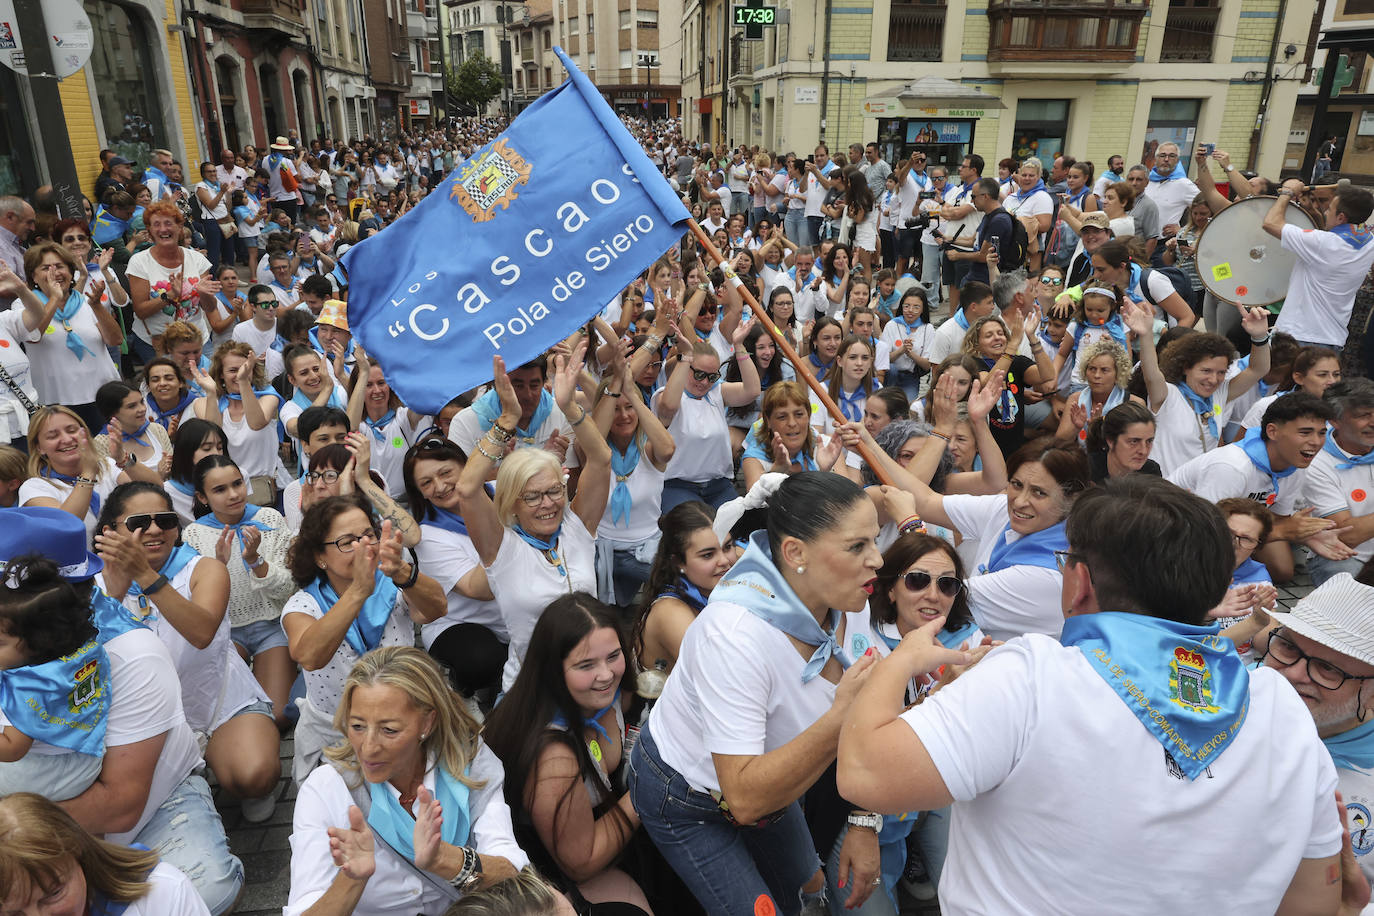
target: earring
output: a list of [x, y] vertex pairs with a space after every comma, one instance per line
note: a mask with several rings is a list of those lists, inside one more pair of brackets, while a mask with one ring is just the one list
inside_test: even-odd
[[796, 567], [796, 574], [800, 575], [805, 573], [805, 565], [800, 565]]
[[422, 733], [421, 736], [421, 740], [422, 742], [427, 739], [427, 733]]

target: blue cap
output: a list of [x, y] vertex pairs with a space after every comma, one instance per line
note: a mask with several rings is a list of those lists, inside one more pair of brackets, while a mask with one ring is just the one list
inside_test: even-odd
[[103, 561], [87, 548], [87, 531], [84, 521], [61, 509], [46, 507], [0, 509], [0, 563], [23, 555], [37, 552], [59, 565], [59, 574], [69, 580], [83, 580], [91, 578], [103, 569]]

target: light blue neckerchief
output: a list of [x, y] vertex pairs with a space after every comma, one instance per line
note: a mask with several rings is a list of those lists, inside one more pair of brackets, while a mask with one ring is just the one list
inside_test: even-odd
[[[389, 846], [413, 864], [415, 856], [413, 838], [416, 823], [414, 818], [403, 808], [387, 783], [368, 783], [372, 803], [367, 818], [368, 823]], [[469, 806], [470, 789], [436, 762], [435, 767], [435, 795], [443, 812], [441, 832], [443, 841], [454, 846], [467, 845], [471, 832], [471, 818]]]
[[1167, 176], [1161, 174], [1157, 171], [1157, 167], [1151, 169], [1148, 177], [1150, 182], [1165, 182], [1179, 179], [1186, 178], [1186, 171], [1181, 161], [1175, 164], [1174, 170]]
[[[339, 393], [338, 387], [333, 383], [332, 379], [326, 379], [325, 383], [330, 386], [330, 394], [327, 402], [324, 406], [341, 409], [346, 409], [346, 405]], [[315, 406], [314, 399], [307, 396], [304, 391], [298, 388], [293, 392], [292, 403], [299, 405], [303, 410]]]
[[[609, 733], [599, 720], [608, 711], [618, 704], [621, 698], [621, 691], [618, 687], [611, 703], [596, 712], [591, 716], [582, 718], [581, 724], [582, 728], [589, 728], [596, 732], [602, 740], [611, 743]], [[552, 718], [551, 725], [571, 731], [567, 718], [560, 713]]]
[[[232, 529], [242, 544], [242, 529], [246, 527], [252, 527], [264, 532], [275, 530], [271, 526], [256, 518], [260, 507], [249, 502], [245, 508], [241, 518], [238, 522], [230, 524], [222, 521], [212, 512], [198, 518], [197, 522], [217, 531], [221, 531], [227, 528]], [[240, 557], [240, 561], [251, 571], [246, 562]]]
[[818, 360], [815, 353], [811, 352], [807, 358], [812, 364], [815, 376], [818, 381], [824, 381], [829, 372], [834, 368], [836, 362], [832, 359], [829, 363], [823, 363]]
[[[379, 646], [386, 624], [392, 613], [399, 590], [395, 583], [379, 569], [376, 573], [372, 593], [364, 602], [355, 619], [350, 625], [344, 637], [359, 656], [363, 655]], [[322, 575], [302, 590], [315, 599], [323, 612], [327, 614], [341, 598]]]
[[461, 516], [435, 506], [431, 504], [428, 516], [423, 520], [423, 524], [429, 524], [447, 531], [464, 536], [469, 536], [469, 532], [464, 520]]
[[1232, 586], [1259, 583], [1272, 583], [1272, 579], [1266, 567], [1250, 557], [1233, 572]]
[[[515, 431], [515, 437], [528, 445], [536, 444], [535, 436], [551, 414], [554, 406], [553, 396], [545, 389], [541, 389], [539, 402], [528, 425]], [[494, 388], [472, 402], [471, 408], [477, 416], [483, 428], [490, 428], [500, 415], [501, 411], [499, 396]]]
[[29, 738], [98, 758], [104, 756], [104, 741], [110, 702], [110, 667], [108, 657], [98, 639], [92, 639], [73, 653], [44, 663], [0, 670], [0, 706], [16, 730]]
[[391, 409], [375, 421], [367, 417], [364, 412], [363, 422], [372, 434], [375, 440], [380, 443], [384, 443], [386, 440], [385, 428], [396, 418], [396, 409]]
[[[200, 558], [200, 554], [186, 544], [178, 544], [172, 551], [165, 562], [158, 570], [159, 574], [169, 580], [174, 579], [182, 569], [192, 561]], [[130, 584], [127, 595], [135, 598], [141, 611], [145, 612], [145, 619], [152, 619], [155, 611], [147, 596], [143, 594], [142, 587], [135, 581]]]
[[[70, 327], [70, 322], [82, 306], [84, 299], [78, 291], [73, 289], [69, 294], [63, 305], [54, 312], [54, 320], [60, 322], [66, 334], [65, 346], [74, 353], [80, 362], [84, 357], [92, 352], [85, 344], [78, 333]], [[40, 302], [46, 305], [48, 301], [48, 297], [40, 291], [35, 290], [34, 294]]]
[[1043, 179], [1039, 179], [1036, 184], [1027, 190], [1021, 190], [1018, 185], [1010, 195], [1020, 201], [1025, 201], [1039, 191], [1044, 191], [1048, 192]]
[[1133, 263], [1129, 263], [1129, 280], [1125, 291], [1126, 295], [1130, 297], [1134, 303], [1138, 304], [1145, 301], [1144, 293], [1141, 288], [1142, 270], [1140, 265]]
[[1340, 769], [1374, 769], [1374, 719], [1370, 719], [1348, 731], [1322, 739], [1336, 766]]
[[828, 611], [828, 627], [823, 629], [809, 610], [804, 607], [773, 561], [765, 532], [757, 531], [750, 535], [748, 547], [743, 555], [713, 590], [711, 600], [737, 604], [782, 632], [816, 649], [802, 670], [801, 681], [805, 684], [820, 674], [827, 661], [833, 656], [846, 668], [851, 664], [843, 649], [836, 644], [834, 634], [841, 613], [833, 609]]
[[861, 385], [851, 393], [846, 393], [841, 385], [836, 400], [838, 407], [847, 420], [858, 422], [863, 420], [864, 403], [869, 395]]
[[987, 562], [979, 568], [979, 574], [989, 574], [1015, 566], [1034, 566], [1053, 570], [1058, 568], [1053, 552], [1068, 549], [1065, 521], [1021, 537], [1009, 544], [1007, 538], [1010, 532], [1010, 522], [1005, 526], [995, 542]]
[[[55, 471], [49, 466], [42, 469], [39, 476], [58, 480], [70, 486], [74, 487], [77, 480], [75, 476], [66, 475]], [[99, 517], [102, 500], [98, 492], [92, 487], [89, 505], [89, 512], [94, 517]]]
[[145, 447], [151, 447], [151, 443], [142, 438], [153, 420], [145, 420], [142, 426], [137, 430], [133, 432], [121, 432], [121, 441], [133, 441]]
[[[217, 403], [221, 413], [226, 410], [230, 401], [242, 401], [242, 394], [237, 392], [235, 393], [221, 395], [218, 399]], [[276, 397], [277, 393], [274, 389], [266, 388], [264, 389], [254, 389], [255, 396], [260, 399], [264, 397], [271, 396]], [[331, 397], [331, 402], [330, 406], [335, 406], [333, 403], [335, 397]]]
[[677, 581], [669, 586], [653, 600], [663, 597], [672, 597], [685, 603], [695, 612], [699, 613], [705, 606], [709, 598], [699, 587], [692, 583], [684, 576], [680, 575]]
[[1218, 635], [1218, 627], [1200, 627], [1131, 613], [1102, 612], [1069, 617], [1064, 624], [1060, 643], [1079, 649], [1093, 670], [1108, 684], [1151, 734], [1156, 738], [1191, 781], [1201, 774], [1233, 741], [1248, 712], [1249, 674], [1232, 641]]
[[918, 316], [914, 325], [908, 323], [902, 315], [897, 314], [892, 317], [891, 322], [895, 323], [904, 329], [909, 336], [925, 324]]
[[146, 624], [132, 613], [125, 605], [109, 596], [104, 590], [92, 584], [91, 590], [92, 620], [98, 631], [98, 639], [102, 645], [123, 634], [138, 629], [147, 629]]
[[1090, 192], [1089, 186], [1085, 184], [1083, 188], [1076, 194], [1066, 194], [1067, 202], [1075, 206], [1080, 207]]
[[962, 330], [966, 331], [970, 328], [970, 323], [966, 316], [963, 308], [961, 307], [950, 317]]
[[197, 397], [188, 390], [187, 394], [171, 409], [164, 411], [156, 404], [155, 400], [150, 393], [145, 399], [148, 409], [153, 421], [167, 429], [169, 428], [172, 417], [181, 415]]
[[1328, 429], [1327, 437], [1323, 445], [1323, 450], [1338, 460], [1337, 470], [1347, 470], [1360, 466], [1374, 465], [1374, 449], [1363, 455], [1357, 456], [1349, 455], [1335, 442], [1333, 430]]
[[[1115, 385], [1109, 393], [1101, 412], [1104, 416], [1114, 408], [1124, 402], [1127, 395], [1126, 390]], [[1079, 404], [1091, 415], [1091, 389], [1085, 388], [1080, 391], [1078, 398]]]
[[615, 479], [615, 484], [610, 499], [611, 518], [613, 526], [623, 523], [628, 527], [632, 505], [632, 500], [627, 481], [634, 472], [640, 460], [641, 453], [636, 436], [632, 436], [626, 449], [623, 453], [611, 443], [611, 469]]
[[1262, 439], [1262, 429], [1254, 428], [1247, 431], [1238, 444], [1255, 466], [1269, 477], [1273, 493], [1267, 504], [1272, 507], [1277, 497], [1280, 480], [1293, 474], [1297, 470], [1297, 466], [1291, 466], [1284, 470], [1276, 472], [1272, 468], [1266, 442]]
[[1222, 411], [1221, 406], [1217, 404], [1213, 398], [1205, 398], [1194, 391], [1186, 382], [1181, 381], [1174, 383], [1176, 387], [1193, 408], [1200, 420], [1204, 420], [1208, 431], [1214, 439], [1219, 437], [1217, 419]]
[[[756, 435], [756, 429], [751, 428], [745, 439], [744, 447], [741, 457], [741, 461], [745, 458], [753, 458], [761, 463], [766, 469], [772, 466], [773, 460], [769, 458]], [[791, 465], [796, 466], [801, 470], [819, 470], [813, 456], [803, 453], [791, 457]]]
[[1333, 227], [1328, 231], [1339, 237], [1356, 250], [1362, 249], [1374, 236], [1365, 226], [1357, 226], [1347, 223]]
[[546, 540], [529, 533], [519, 524], [514, 525], [512, 530], [525, 542], [546, 555], [550, 561], [555, 565], [560, 575], [566, 578], [568, 574], [566, 564], [560, 556], [557, 549], [562, 527], [562, 521], [560, 520], [558, 527], [550, 538]]

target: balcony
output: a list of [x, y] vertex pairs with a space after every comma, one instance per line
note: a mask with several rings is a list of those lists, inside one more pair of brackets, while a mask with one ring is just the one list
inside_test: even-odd
[[1218, 6], [1191, 6], [1170, 2], [1160, 57], [1161, 62], [1212, 62], [1214, 38], [1220, 11]]
[[1109, 0], [1101, 3], [1081, 2], [1062, 3], [1051, 0], [996, 0], [988, 7], [989, 31], [988, 61], [1039, 61], [1096, 63], [1134, 62], [1141, 24], [1146, 8], [1144, 3]]
[[911, 2], [907, 0], [894, 0], [890, 7], [888, 61], [940, 61], [942, 54], [943, 32], [946, 14], [946, 5], [936, 2]]
[[285, 32], [292, 37], [303, 38], [306, 34], [303, 10], [293, 0], [244, 0], [241, 8], [245, 27], [251, 29], [264, 29]]
[[522, 45], [520, 56], [522, 66], [531, 67], [537, 66], [534, 49], [529, 41]]
[[434, 20], [428, 19], [420, 12], [414, 9], [407, 9], [407, 35], [412, 38], [422, 39], [431, 36], [431, 24]]

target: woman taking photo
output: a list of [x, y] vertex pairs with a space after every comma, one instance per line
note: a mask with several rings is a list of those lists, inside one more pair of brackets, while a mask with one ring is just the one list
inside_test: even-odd
[[293, 535], [276, 509], [248, 504], [246, 478], [230, 457], [220, 454], [205, 457], [195, 465], [193, 483], [199, 518], [183, 529], [184, 542], [203, 556], [213, 556], [228, 568], [230, 588], [228, 614], [231, 626], [230, 637], [242, 657], [251, 664], [254, 677], [271, 701], [272, 714], [280, 731], [290, 725], [286, 712], [289, 693], [297, 672], [280, 625], [282, 606], [296, 589], [285, 559]]
[[143, 369], [143, 387], [146, 392], [145, 401], [149, 417], [171, 437], [175, 435], [182, 417], [197, 398], [189, 389], [180, 367], [169, 357], [159, 356], [148, 362]]
[[479, 737], [480, 726], [461, 707], [433, 660], [411, 646], [386, 646], [367, 653], [340, 679], [334, 729], [346, 738], [327, 749], [329, 764], [317, 768], [301, 786], [293, 817], [290, 864], [291, 886], [284, 912], [288, 916], [378, 916], [399, 913], [441, 916], [457, 898], [513, 877], [529, 863], [512, 834], [510, 811], [504, 799], [502, 764]]
[[1155, 440], [1155, 417], [1145, 405], [1131, 399], [1111, 409], [1088, 425], [1084, 444], [1089, 460], [1091, 477], [1095, 484], [1101, 484], [1110, 479], [1137, 472], [1162, 476], [1159, 464], [1149, 457]]
[[179, 425], [173, 440], [172, 459], [165, 488], [184, 527], [196, 520], [196, 504], [194, 469], [201, 459], [210, 455], [227, 455], [226, 442], [223, 431], [216, 425], [204, 420], [193, 418]]
[[634, 696], [634, 673], [615, 611], [586, 593], [576, 593], [555, 599], [534, 628], [524, 663], [513, 687], [492, 713], [484, 731], [485, 739], [504, 765], [507, 776], [506, 799], [514, 815], [518, 834], [539, 870], [553, 879], [580, 910], [588, 903], [624, 903], [650, 913], [650, 906], [636, 880], [616, 865], [640, 823], [624, 786], [626, 711]]
[[163, 331], [172, 321], [183, 321], [198, 329], [203, 340], [209, 339], [210, 328], [204, 314], [216, 310], [220, 284], [213, 277], [210, 262], [196, 250], [181, 245], [184, 217], [176, 205], [165, 201], [152, 204], [145, 209], [144, 217], [153, 245], [135, 254], [126, 268], [135, 319], [131, 345], [140, 359], [145, 361], [153, 357]]
[[378, 525], [369, 508], [355, 495], [323, 499], [306, 512], [300, 531], [288, 553], [287, 562], [299, 590], [284, 604], [282, 622], [292, 659], [304, 669], [306, 697], [298, 702], [300, 717], [295, 733], [294, 779], [299, 785], [318, 761], [324, 747], [340, 737], [332, 724], [346, 674], [360, 658], [378, 646], [413, 646], [413, 623], [426, 624], [443, 616], [447, 605], [439, 584], [421, 572], [417, 563], [403, 559], [401, 538], [388, 521]]
[[421, 639], [425, 649], [448, 669], [452, 683], [471, 705], [477, 691], [488, 691], [485, 701], [492, 702], [499, 691], [501, 674], [508, 655], [509, 634], [460, 511], [458, 482], [468, 458], [458, 446], [441, 434], [427, 435], [407, 452], [402, 468], [410, 509], [421, 526], [421, 537], [415, 548], [418, 561], [432, 572], [448, 601], [445, 615], [421, 627]]
[[660, 512], [665, 471], [676, 450], [674, 440], [652, 410], [645, 404], [631, 378], [628, 364], [622, 360], [607, 373], [598, 389], [593, 419], [610, 447], [610, 499], [597, 529], [597, 594], [607, 603], [627, 608], [649, 575], [649, 560], [645, 545], [652, 545]]
[[223, 345], [214, 353], [208, 373], [194, 370], [194, 378], [205, 394], [194, 404], [195, 416], [219, 426], [225, 434], [227, 447], [251, 482], [250, 500], [256, 505], [270, 505], [275, 502], [276, 492], [275, 474], [279, 461], [276, 422], [280, 397], [267, 384], [262, 366], [251, 346], [241, 341]]
[[123, 457], [120, 444], [114, 444], [116, 457], [99, 458], [85, 424], [72, 409], [62, 406], [47, 406], [39, 409], [31, 418], [27, 442], [29, 478], [19, 488], [18, 505], [58, 508], [84, 520], [89, 534], [94, 535], [103, 500], [119, 485], [131, 480], [126, 470], [120, 469], [117, 459]]
[[233, 646], [226, 610], [229, 597], [229, 577], [224, 563], [212, 557], [204, 557], [180, 541], [180, 523], [165, 492], [155, 484], [140, 481], [118, 486], [103, 504], [93, 547], [105, 564], [98, 583], [107, 594], [148, 625], [167, 648], [179, 677], [186, 722], [204, 743], [204, 757], [220, 785], [244, 802], [245, 816], [256, 823], [267, 819], [273, 811], [275, 787], [280, 777], [279, 736], [273, 721], [270, 702]]
[[164, 465], [169, 464], [172, 448], [171, 441], [165, 429], [148, 418], [148, 410], [143, 394], [135, 388], [121, 381], [110, 381], [97, 389], [95, 404], [105, 421], [102, 427], [105, 431], [95, 436], [93, 444], [99, 457], [106, 458], [117, 448], [123, 455], [116, 463], [134, 479], [143, 480], [162, 485]]
[[[883, 488], [888, 517], [908, 519], [914, 517], [953, 529], [978, 543], [973, 567], [978, 572], [968, 580], [969, 601], [975, 621], [986, 635], [1002, 641], [1031, 631], [1057, 637], [1064, 623], [1058, 600], [1061, 581], [1053, 551], [1068, 549], [1063, 526], [1074, 499], [1092, 485], [1087, 457], [1076, 441], [1039, 440], [1028, 443], [1007, 459], [1008, 484], [1005, 495], [940, 495], [913, 474], [893, 474], [897, 486]], [[947, 437], [946, 429], [936, 432]]]
[[638, 665], [645, 671], [659, 669], [666, 675], [675, 666], [686, 630], [708, 602], [710, 594], [735, 561], [736, 550], [727, 533], [723, 543], [714, 530], [715, 510], [703, 502], [692, 501], [680, 505], [658, 520], [661, 537], [631, 642]]
[[6, 913], [97, 914], [121, 913], [125, 916], [208, 916], [209, 911], [189, 879], [173, 865], [161, 862], [158, 852], [110, 843], [92, 836], [57, 804], [37, 794], [16, 793], [0, 799], [0, 873], [6, 876], [6, 886], [0, 893], [0, 910]]
[[109, 355], [108, 347], [120, 345], [124, 338], [116, 319], [100, 302], [104, 289], [103, 281], [91, 282], [84, 297], [74, 285], [74, 277], [84, 276], [85, 270], [66, 249], [47, 241], [30, 247], [24, 254], [24, 268], [37, 301], [45, 307], [42, 313], [50, 316], [46, 324], [37, 323], [38, 314], [27, 304], [23, 313], [34, 320], [31, 330], [41, 330], [41, 334], [25, 342], [39, 403], [70, 405], [91, 429], [103, 422], [94, 405], [95, 393], [102, 383], [119, 378], [119, 373]]
[[[628, 779], [631, 797], [649, 836], [708, 913], [728, 916], [778, 911], [793, 916], [801, 911], [803, 889], [814, 895], [821, 891], [816, 850], [798, 801], [835, 760], [840, 725], [874, 658], [868, 655], [853, 662], [834, 642], [841, 615], [861, 610], [869, 598], [882, 559], [874, 544], [878, 531], [877, 513], [858, 485], [838, 475], [811, 472], [788, 477], [768, 501], [767, 530], [754, 533], [744, 555], [712, 592], [710, 602], [686, 633], [676, 667], [633, 749]], [[844, 855], [851, 906], [860, 903], [880, 884], [876, 830], [857, 838]], [[863, 812], [853, 812], [855, 822], [873, 824]]]
[[823, 438], [812, 426], [813, 406], [809, 393], [800, 383], [793, 381], [775, 384], [763, 398], [761, 417], [756, 429], [752, 429], [744, 443], [741, 465], [746, 490], [751, 489], [763, 474], [773, 472], [789, 474], [809, 470], [831, 471], [844, 454], [837, 436]]
[[[571, 423], [577, 446], [584, 456], [577, 491], [570, 503], [559, 459], [545, 449], [518, 449], [508, 454], [521, 410], [501, 357], [493, 357], [494, 385], [502, 411], [490, 430], [478, 442], [477, 454], [470, 455], [458, 483], [459, 504], [473, 544], [486, 571], [489, 587], [500, 607], [510, 640], [510, 652], [503, 671], [502, 690], [511, 689], [535, 624], [552, 599], [578, 591], [593, 592], [596, 584], [594, 531], [604, 515], [610, 491], [610, 448], [579, 403], [574, 411], [575, 386], [583, 365], [584, 344], [579, 344], [570, 360], [561, 355], [555, 358], [554, 400], [566, 417], [577, 416]], [[494, 464], [499, 466], [494, 500], [488, 497], [484, 485]]]
[[[234, 262], [232, 235], [227, 244], [221, 225], [229, 220], [230, 193], [232, 189], [229, 184], [217, 182], [216, 164], [204, 161], [199, 168], [200, 181], [193, 188], [197, 204], [192, 209], [196, 216], [193, 221], [196, 230], [204, 241], [212, 275], [217, 274], [222, 260]], [[222, 253], [227, 253], [230, 257], [222, 259]]]

